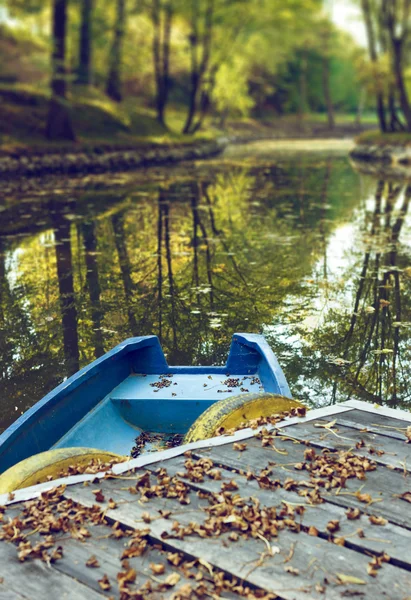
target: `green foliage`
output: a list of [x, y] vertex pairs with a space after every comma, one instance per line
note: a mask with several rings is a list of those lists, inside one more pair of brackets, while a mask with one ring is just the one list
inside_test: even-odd
[[[222, 117], [244, 117], [253, 112], [254, 116], [298, 111], [301, 103], [300, 78], [302, 57], [307, 61], [306, 78], [307, 89], [306, 110], [321, 112], [325, 111], [322, 71], [324, 57], [329, 58], [332, 101], [337, 111], [354, 113], [358, 107], [361, 89], [367, 89], [368, 106], [372, 104], [371, 76], [363, 53], [347, 35], [340, 32], [324, 17], [322, 0], [215, 0], [212, 22], [212, 41], [209, 59], [202, 85], [210, 102], [208, 111]], [[6, 33], [0, 29], [0, 83], [4, 69], [3, 82], [35, 85], [43, 92], [47, 89], [50, 75], [50, 5], [39, 0], [2, 0], [13, 20], [13, 32], [20, 59], [12, 62], [10, 49], [4, 49]], [[122, 86], [128, 108], [133, 102], [150, 109], [154, 107], [155, 83], [154, 77], [152, 3], [144, 0], [127, 4], [127, 23], [122, 56]], [[171, 0], [173, 15], [171, 31], [168, 124], [172, 129], [188, 103], [190, 84], [190, 38], [192, 26], [192, 6], [198, 9], [198, 39], [205, 33], [205, 16], [209, 0], [197, 0], [194, 5], [187, 0]], [[116, 3], [97, 0], [93, 3], [92, 24], [92, 82], [95, 89], [104, 90], [107, 81], [110, 48], [116, 16]], [[72, 0], [68, 5], [67, 63], [70, 83], [74, 82], [79, 60], [79, 44], [81, 21], [81, 0]], [[128, 109], [118, 116], [126, 125], [130, 118]], [[150, 121], [147, 127], [140, 121], [137, 128], [145, 132], [151, 129]], [[28, 51], [28, 42], [37, 44], [36, 51]], [[201, 43], [198, 48], [198, 62], [202, 59]], [[87, 95], [84, 89], [73, 94]], [[102, 95], [99, 91], [98, 102], [101, 106]]]
[[250, 110], [253, 106], [253, 101], [249, 94], [247, 72], [245, 68], [244, 63], [239, 57], [234, 56], [231, 61], [222, 63], [216, 74], [216, 78], [215, 85], [212, 96], [216, 110], [223, 116], [247, 116]]

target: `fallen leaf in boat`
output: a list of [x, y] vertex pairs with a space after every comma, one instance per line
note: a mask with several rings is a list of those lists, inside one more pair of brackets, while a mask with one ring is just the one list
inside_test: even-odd
[[360, 518], [361, 514], [360, 510], [357, 508], [349, 508], [346, 513], [347, 519], [352, 520], [354, 520]]
[[399, 494], [399, 498], [408, 502], [411, 503], [411, 492], [408, 491], [404, 493], [400, 495]]
[[337, 577], [342, 584], [352, 584], [365, 585], [366, 583], [365, 581], [357, 577], [349, 575], [342, 574], [340, 573], [336, 573]]
[[308, 533], [309, 535], [317, 537], [319, 534], [319, 532], [317, 528], [313, 526], [310, 526], [308, 530]]

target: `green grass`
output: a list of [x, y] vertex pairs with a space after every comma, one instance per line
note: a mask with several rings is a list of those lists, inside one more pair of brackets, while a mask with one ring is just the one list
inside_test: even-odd
[[[356, 114], [340, 113], [336, 112], [334, 116], [336, 124], [340, 125], [349, 124], [356, 125], [357, 116]], [[305, 116], [307, 121], [312, 122], [322, 123], [327, 124], [327, 113], [310, 113]], [[361, 125], [366, 125], [364, 124], [370, 125], [374, 124], [377, 125], [377, 118], [374, 112], [364, 113], [361, 117]]]
[[382, 133], [376, 129], [371, 131], [364, 132], [355, 138], [357, 143], [382, 146], [389, 145], [398, 145], [402, 146], [411, 144], [411, 132]]
[[111, 101], [101, 92], [95, 89], [75, 88], [75, 94], [70, 99], [72, 119], [77, 138], [76, 143], [64, 142], [51, 142], [46, 139], [44, 133], [48, 110], [49, 96], [46, 92], [25, 86], [0, 86], [0, 149], [4, 152], [20, 149], [45, 151], [58, 149], [76, 151], [103, 145], [127, 147], [154, 144], [187, 143], [216, 137], [216, 131], [210, 131], [193, 136], [185, 136], [180, 133], [185, 114], [183, 108], [171, 107], [167, 116], [170, 129], [166, 129], [156, 120], [154, 110], [137, 104], [135, 99], [129, 99], [119, 104]]

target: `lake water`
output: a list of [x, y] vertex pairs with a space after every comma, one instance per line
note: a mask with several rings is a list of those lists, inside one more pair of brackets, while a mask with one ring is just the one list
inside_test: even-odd
[[132, 174], [99, 176], [85, 180], [47, 179], [39, 188], [6, 197], [0, 205], [0, 426], [1, 430], [61, 381], [129, 336], [158, 334], [170, 364], [224, 364], [233, 332], [264, 332], [282, 365], [294, 396], [314, 407], [354, 398], [404, 407], [410, 405], [411, 218], [409, 209], [411, 187], [358, 174], [348, 160], [346, 146], [317, 143], [309, 149], [260, 143], [235, 147], [214, 160], [153, 169]]

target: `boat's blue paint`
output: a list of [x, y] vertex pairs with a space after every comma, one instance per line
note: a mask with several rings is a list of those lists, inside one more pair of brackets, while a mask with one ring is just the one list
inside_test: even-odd
[[[128, 454], [136, 438], [142, 430], [170, 433], [184, 433], [198, 416], [214, 402], [228, 396], [227, 386], [222, 383], [229, 376], [247, 377], [242, 386], [251, 392], [262, 389], [290, 397], [290, 391], [283, 373], [275, 356], [263, 336], [252, 334], [234, 334], [227, 362], [224, 367], [205, 367], [169, 366], [156, 336], [130, 338], [84, 368], [61, 384], [26, 412], [0, 436], [0, 472], [27, 457], [54, 447], [73, 446], [86, 446], [104, 449], [123, 454]], [[159, 375], [167, 375], [171, 385], [159, 389], [151, 384], [159, 381]], [[253, 381], [251, 375], [260, 378], [261, 385]], [[232, 394], [242, 393], [239, 388], [233, 388]]]

